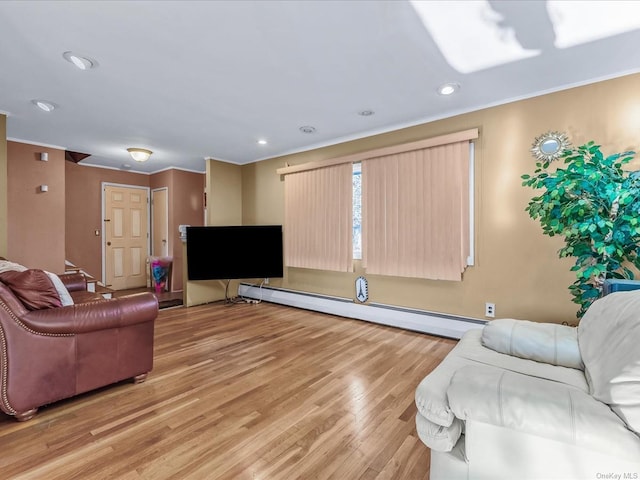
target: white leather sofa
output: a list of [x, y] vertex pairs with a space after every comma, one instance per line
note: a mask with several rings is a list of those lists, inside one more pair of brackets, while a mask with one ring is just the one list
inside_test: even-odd
[[416, 424], [419, 437], [431, 450], [430, 480], [477, 479], [588, 479], [640, 479], [640, 290], [610, 294], [594, 302], [576, 328], [554, 324], [545, 324], [509, 319], [493, 320], [482, 329], [467, 332], [442, 363], [419, 384], [416, 393]]

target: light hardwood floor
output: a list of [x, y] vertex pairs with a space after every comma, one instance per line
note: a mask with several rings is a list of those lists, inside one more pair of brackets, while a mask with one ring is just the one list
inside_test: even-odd
[[298, 479], [428, 479], [428, 449], [418, 440], [415, 430], [414, 390], [418, 383], [454, 347], [455, 341], [352, 320], [265, 303], [257, 305], [213, 305], [162, 310], [156, 324], [155, 366], [147, 381], [141, 384], [121, 383], [43, 408], [33, 420], [21, 424], [0, 412], [0, 478], [5, 479], [236, 479], [259, 480]]

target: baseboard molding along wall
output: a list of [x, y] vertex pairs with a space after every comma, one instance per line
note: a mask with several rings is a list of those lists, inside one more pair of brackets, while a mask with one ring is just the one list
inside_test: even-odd
[[240, 297], [260, 300], [355, 319], [451, 338], [459, 339], [468, 330], [482, 328], [487, 321], [478, 319], [444, 314], [415, 309], [375, 303], [363, 304], [356, 303], [352, 299], [322, 295], [271, 287], [259, 286], [240, 282], [238, 293]]

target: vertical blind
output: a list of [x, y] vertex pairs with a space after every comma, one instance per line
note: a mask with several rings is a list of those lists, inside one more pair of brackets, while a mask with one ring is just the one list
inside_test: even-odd
[[340, 271], [352, 271], [352, 164], [346, 163], [328, 167], [288, 174], [285, 178], [285, 227], [284, 244], [285, 266], [294, 267]]
[[459, 281], [471, 255], [470, 208], [470, 142], [478, 137], [479, 131], [475, 128], [401, 145], [392, 146], [336, 158], [280, 168], [277, 172], [285, 177], [285, 265], [295, 267], [341, 271], [352, 271], [352, 163], [362, 162], [362, 242], [363, 264], [367, 273], [384, 275]]
[[368, 273], [386, 275], [460, 281], [470, 252], [469, 237], [469, 140], [369, 159], [362, 162], [362, 197], [363, 265]]

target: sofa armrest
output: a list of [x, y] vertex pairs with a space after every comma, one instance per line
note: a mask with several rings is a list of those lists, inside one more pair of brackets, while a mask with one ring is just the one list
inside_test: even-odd
[[501, 353], [549, 364], [583, 370], [584, 366], [579, 349], [577, 335], [577, 328], [564, 325], [548, 323], [538, 323], [524, 320], [506, 319], [499, 319], [489, 322], [484, 326], [482, 334], [482, 344], [486, 347]]
[[87, 285], [86, 278], [83, 274], [79, 273], [68, 273], [57, 275], [60, 279], [69, 292], [76, 291], [82, 291], [87, 289]]
[[156, 297], [149, 292], [145, 292], [112, 299], [72, 305], [63, 307], [30, 311], [20, 317], [20, 321], [28, 328], [37, 333], [49, 335], [57, 335], [78, 334], [132, 325], [152, 321], [158, 316], [158, 303]]
[[481, 422], [610, 454], [620, 457], [640, 458], [640, 438], [628, 429], [624, 423], [610, 408], [579, 389], [559, 383], [487, 366], [467, 366], [460, 369], [454, 374], [447, 392], [450, 407], [457, 418]]

